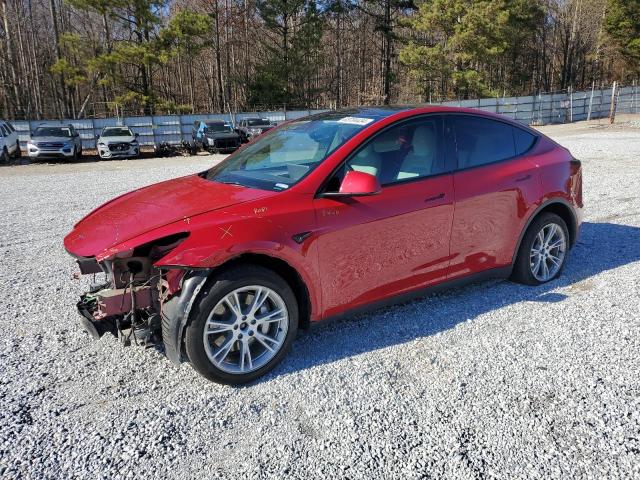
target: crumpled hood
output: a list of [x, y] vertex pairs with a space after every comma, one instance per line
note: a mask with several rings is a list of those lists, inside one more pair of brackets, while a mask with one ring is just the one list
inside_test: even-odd
[[107, 144], [116, 143], [130, 143], [137, 140], [135, 136], [110, 136], [108, 137], [101, 137], [98, 139], [98, 143], [103, 143]]
[[82, 219], [64, 239], [65, 248], [72, 255], [84, 257], [93, 257], [116, 245], [160, 227], [182, 220], [185, 227], [175, 233], [189, 231], [189, 219], [193, 216], [271, 195], [275, 193], [267, 191], [214, 182], [196, 175], [192, 175], [155, 184], [120, 196], [102, 205]]

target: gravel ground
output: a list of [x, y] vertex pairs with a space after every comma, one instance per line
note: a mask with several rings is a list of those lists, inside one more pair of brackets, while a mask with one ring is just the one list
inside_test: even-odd
[[0, 472], [0, 478], [264, 478], [353, 478], [640, 478], [640, 124], [637, 117], [624, 125], [584, 124], [543, 128], [584, 162], [586, 217], [582, 235], [561, 278], [541, 288], [524, 287], [505, 281], [479, 284], [325, 326], [301, 335], [283, 364], [257, 384], [239, 389], [207, 383], [187, 365], [176, 367], [154, 350], [122, 347], [110, 336], [95, 343], [79, 330], [74, 304], [83, 285], [70, 279], [75, 267], [62, 248], [62, 238], [82, 215], [111, 197], [142, 185], [204, 169], [216, 159], [210, 156], [70, 165], [34, 165], [0, 168]]

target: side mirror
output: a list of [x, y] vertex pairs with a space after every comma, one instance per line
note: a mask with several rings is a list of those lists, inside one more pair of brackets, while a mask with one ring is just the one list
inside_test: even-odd
[[342, 181], [338, 192], [333, 193], [329, 192], [324, 194], [326, 196], [345, 196], [343, 197], [368, 196], [378, 194], [381, 190], [380, 184], [376, 176], [368, 173], [357, 171], [348, 171]]

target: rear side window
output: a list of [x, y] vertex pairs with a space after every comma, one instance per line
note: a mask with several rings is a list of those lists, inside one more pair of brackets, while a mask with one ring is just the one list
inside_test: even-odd
[[458, 168], [463, 169], [491, 163], [516, 156], [512, 127], [506, 123], [469, 115], [461, 115], [454, 118], [455, 132], [458, 162]]
[[513, 133], [516, 151], [516, 155], [520, 155], [524, 153], [530, 149], [537, 138], [532, 134], [522, 129], [513, 126]]
[[16, 131], [12, 124], [7, 122], [6, 125], [9, 131], [10, 132], [12, 133]]

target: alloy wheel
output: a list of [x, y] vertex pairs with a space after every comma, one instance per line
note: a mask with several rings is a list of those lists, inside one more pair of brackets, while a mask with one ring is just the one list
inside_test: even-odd
[[545, 282], [551, 279], [558, 273], [561, 268], [565, 258], [567, 242], [563, 228], [555, 223], [548, 223], [542, 227], [534, 239], [530, 253], [530, 264], [531, 272], [536, 279], [541, 282]]
[[264, 286], [254, 285], [235, 289], [222, 298], [208, 316], [203, 332], [203, 339], [205, 351], [211, 363], [224, 372], [235, 374], [244, 374], [257, 370], [269, 362], [281, 349], [285, 341], [288, 329], [288, 313], [286, 305], [281, 296], [273, 290]]

